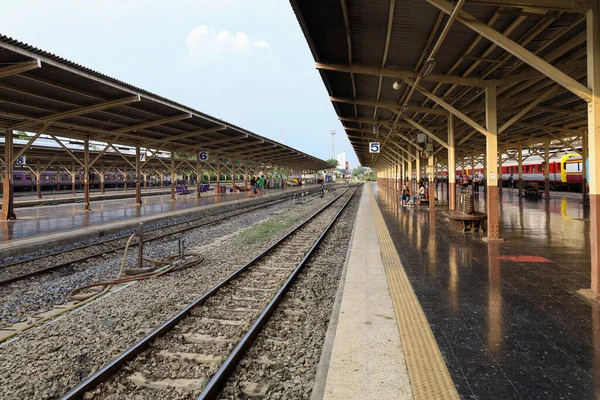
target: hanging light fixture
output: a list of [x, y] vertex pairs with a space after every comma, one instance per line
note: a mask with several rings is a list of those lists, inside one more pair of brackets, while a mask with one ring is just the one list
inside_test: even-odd
[[436, 62], [434, 59], [429, 59], [424, 65], [421, 74], [421, 78], [423, 79], [427, 77], [433, 70], [435, 66]]

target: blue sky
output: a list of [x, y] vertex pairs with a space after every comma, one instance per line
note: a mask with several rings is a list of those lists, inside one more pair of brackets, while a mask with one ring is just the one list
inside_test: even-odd
[[351, 167], [357, 166], [357, 159], [330, 102], [298, 23], [288, 1], [282, 0], [106, 0], [100, 1], [68, 0], [21, 0], [4, 4], [0, 16], [0, 32], [114, 77], [179, 102], [267, 137], [278, 140], [283, 129], [283, 143], [323, 159], [331, 158], [331, 130], [336, 129], [336, 153], [346, 152]]

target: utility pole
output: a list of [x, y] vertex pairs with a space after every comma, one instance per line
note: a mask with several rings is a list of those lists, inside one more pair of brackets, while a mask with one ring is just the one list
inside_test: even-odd
[[332, 158], [336, 158], [335, 151], [335, 140], [336, 130], [331, 130], [330, 133], [332, 136]]

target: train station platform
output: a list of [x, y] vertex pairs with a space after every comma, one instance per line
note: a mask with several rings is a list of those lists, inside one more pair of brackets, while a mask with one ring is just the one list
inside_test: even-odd
[[[436, 398], [493, 399], [600, 399], [600, 307], [577, 293], [590, 287], [589, 213], [576, 197], [554, 194], [549, 201], [527, 201], [505, 191], [499, 209], [501, 242], [484, 242], [482, 233], [463, 233], [452, 230], [442, 215], [443, 205], [432, 213], [426, 208], [400, 208], [388, 193], [372, 184], [364, 192], [357, 218], [337, 320], [327, 375], [322, 392], [325, 399], [358, 398], [430, 399]], [[444, 383], [444, 369], [453, 386], [440, 389], [440, 382]], [[482, 196], [475, 208], [485, 210], [485, 204]], [[402, 386], [408, 378], [411, 387]], [[389, 386], [395, 393], [386, 392]]]
[[[153, 196], [144, 198], [143, 204], [139, 206], [135, 204], [135, 198], [96, 201], [91, 203], [91, 210], [85, 211], [82, 204], [70, 204], [22, 208], [17, 210], [18, 220], [0, 222], [0, 255], [4, 249], [21, 244], [25, 239], [29, 242], [46, 239], [51, 235], [59, 235], [71, 237], [78, 232], [97, 232], [102, 229], [113, 230], [118, 227], [141, 222], [147, 222], [158, 219], [176, 217], [187, 213], [228, 202], [252, 201], [250, 192], [230, 193], [215, 196], [213, 191], [202, 194], [202, 198], [197, 198], [195, 194], [187, 195], [177, 195], [176, 200], [171, 200], [170, 194]], [[293, 186], [285, 189], [266, 189], [263, 197], [267, 197], [288, 191], [292, 192], [312, 187], [307, 185], [300, 188]]]
[[[70, 190], [52, 191], [43, 191], [41, 199], [37, 198], [36, 192], [14, 192], [14, 208], [19, 208], [36, 206], [53, 205], [71, 203], [78, 203], [84, 201], [84, 195], [83, 190], [78, 189], [74, 196]], [[106, 189], [104, 194], [99, 190], [90, 190], [90, 198], [92, 202], [104, 200], [131, 198], [135, 198], [135, 187], [129, 187], [126, 191], [122, 188], [114, 188]], [[140, 190], [142, 197], [170, 194], [170, 187], [161, 187], [157, 188], [150, 188]], [[3, 196], [0, 193], [0, 198]]]

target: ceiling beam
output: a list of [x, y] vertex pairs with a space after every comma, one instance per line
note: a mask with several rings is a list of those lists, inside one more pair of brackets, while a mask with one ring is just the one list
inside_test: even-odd
[[[397, 103], [389, 102], [381, 102], [362, 100], [356, 100], [345, 98], [340, 98], [331, 96], [330, 99], [333, 102], [337, 102], [360, 105], [378, 107], [387, 108], [391, 110], [396, 113], [400, 113]], [[412, 106], [409, 105], [407, 111], [419, 112], [433, 114], [443, 116], [447, 116], [448, 112], [441, 109], [428, 108], [424, 107]]]
[[[460, 111], [439, 97], [428, 91], [420, 86], [416, 86], [417, 90], [436, 103], [453, 114], [460, 119], [485, 136], [487, 136], [489, 132], [470, 118]], [[414, 85], [414, 83], [408, 80], [404, 82], [407, 82], [410, 86]]]
[[[390, 68], [380, 68], [354, 65], [350, 66], [340, 64], [322, 63], [316, 63], [316, 68], [320, 70], [325, 70], [349, 73], [354, 73], [366, 75], [384, 76], [402, 79], [416, 79], [419, 75], [418, 71], [403, 70]], [[462, 85], [476, 87], [484, 87], [489, 84], [502, 85], [508, 83], [508, 81], [502, 80], [472, 78], [449, 75], [435, 74], [428, 74], [423, 80], [441, 83], [445, 83]]]
[[0, 69], [0, 78], [2, 78], [36, 69], [41, 68], [41, 62], [39, 59], [35, 59], [35, 60], [24, 62], [14, 64]]
[[152, 140], [147, 143], [153, 144], [157, 143], [161, 145], [171, 142], [176, 140], [189, 138], [191, 137], [203, 135], [211, 133], [220, 131], [226, 129], [226, 126], [222, 125], [217, 127], [190, 132], [178, 135], [171, 136], [167, 138], [158, 140]]
[[476, 3], [493, 6], [503, 6], [527, 8], [535, 8], [547, 10], [560, 10], [564, 11], [584, 13], [592, 7], [592, 0], [469, 0], [469, 3]]
[[111, 131], [111, 133], [121, 133], [135, 131], [165, 124], [191, 118], [194, 116], [190, 113], [185, 114], [173, 117], [166, 118], [148, 122], [140, 124], [122, 128], [115, 130]]
[[89, 113], [111, 108], [120, 106], [124, 106], [132, 103], [141, 101], [140, 95], [136, 95], [125, 98], [106, 102], [90, 106], [78, 108], [73, 110], [54, 114], [39, 118], [25, 121], [15, 125], [10, 129], [21, 130], [41, 122], [51, 122], [56, 121]]
[[[541, 58], [491, 27], [479, 21], [474, 17], [462, 10], [457, 17], [458, 21], [492, 42], [539, 71], [548, 77], [583, 99], [589, 103], [592, 99], [592, 93], [590, 89], [564, 73]], [[454, 8], [453, 4], [445, 0], [425, 0], [447, 14], [451, 14]]]
[[432, 139], [440, 144], [447, 149], [449, 149], [450, 148], [448, 144], [432, 132], [417, 122], [409, 118], [403, 114], [400, 114], [403, 119], [404, 119], [412, 125], [417, 129], [425, 134]]

